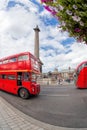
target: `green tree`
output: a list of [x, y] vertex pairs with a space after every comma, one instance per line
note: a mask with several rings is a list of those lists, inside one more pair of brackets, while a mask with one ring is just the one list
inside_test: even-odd
[[60, 26], [58, 26], [62, 29], [60, 30], [67, 31], [68, 31], [70, 36], [72, 36], [76, 38], [77, 40], [77, 41], [87, 44], [87, 0], [41, 0], [41, 1], [43, 4], [44, 8], [48, 10], [53, 16], [57, 18], [60, 23]]

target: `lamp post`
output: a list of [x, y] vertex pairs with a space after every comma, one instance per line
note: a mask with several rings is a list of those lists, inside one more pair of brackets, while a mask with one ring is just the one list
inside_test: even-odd
[[69, 65], [69, 83], [70, 81], [70, 73], [71, 67]]

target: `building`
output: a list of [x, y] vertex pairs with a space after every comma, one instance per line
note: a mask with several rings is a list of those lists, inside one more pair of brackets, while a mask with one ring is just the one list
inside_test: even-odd
[[69, 79], [72, 80], [73, 80], [73, 76], [75, 72], [75, 69], [71, 69], [73, 68], [69, 69], [65, 69], [60, 72], [61, 73], [61, 77], [65, 80]]

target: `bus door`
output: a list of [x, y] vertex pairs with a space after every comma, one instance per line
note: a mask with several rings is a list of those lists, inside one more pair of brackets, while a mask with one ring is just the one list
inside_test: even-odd
[[17, 72], [17, 86], [22, 86], [22, 72]]

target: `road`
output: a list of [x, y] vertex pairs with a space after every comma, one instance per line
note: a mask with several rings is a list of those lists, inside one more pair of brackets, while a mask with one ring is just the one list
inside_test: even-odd
[[60, 85], [56, 86], [42, 86], [41, 88], [41, 92], [39, 96], [37, 97], [33, 97], [27, 100], [21, 99], [20, 97], [7, 93], [0, 91], [0, 96], [1, 96], [5, 99], [11, 104], [15, 107], [23, 112], [28, 115], [34, 118], [43, 122], [51, 124], [57, 126], [73, 128], [87, 128], [87, 89], [82, 89], [84, 90], [78, 89], [76, 89], [74, 85], [70, 85], [62, 86], [64, 85]]

